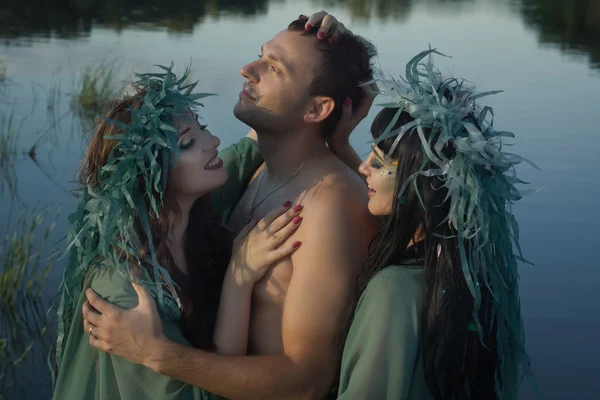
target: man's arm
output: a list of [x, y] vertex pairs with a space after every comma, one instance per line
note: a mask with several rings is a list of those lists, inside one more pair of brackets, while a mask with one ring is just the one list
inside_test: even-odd
[[168, 376], [218, 395], [233, 399], [262, 399], [266, 398], [289, 399], [302, 399], [309, 398], [305, 389], [298, 384], [304, 381], [296, 379], [298, 367], [291, 358], [284, 356], [227, 356], [205, 351], [170, 340], [165, 334], [155, 302], [150, 293], [141, 286], [133, 285], [138, 297], [138, 306], [129, 310], [107, 302], [90, 289], [86, 291], [88, 301], [83, 304], [84, 331], [89, 333], [93, 327], [89, 342], [92, 347], [147, 367], [159, 374]]
[[88, 293], [91, 304], [105, 315], [100, 316], [84, 310], [85, 319], [98, 327], [90, 341], [93, 346], [147, 366], [159, 373], [167, 375], [227, 398], [262, 399], [267, 398], [290, 399], [320, 399], [331, 387], [337, 370], [342, 333], [353, 298], [356, 273], [363, 260], [370, 233], [364, 204], [340, 193], [328, 194], [326, 189], [321, 191], [318, 198], [307, 198], [303, 224], [298, 233], [304, 243], [292, 257], [294, 269], [284, 306], [282, 334], [283, 334], [284, 356], [225, 356], [210, 353], [169, 341], [160, 332], [160, 321], [151, 297], [139, 288], [140, 306], [132, 310], [121, 310]]
[[347, 316], [353, 299], [356, 274], [364, 257], [368, 238], [362, 236], [361, 221], [357, 216], [365, 213], [358, 206], [342, 196], [323, 193], [306, 203], [303, 226], [298, 234], [303, 240], [303, 245], [292, 257], [294, 269], [284, 304], [282, 333], [284, 350], [284, 356], [227, 357], [204, 352], [171, 342], [163, 342], [158, 351], [158, 356], [147, 365], [159, 372], [228, 398], [321, 399], [332, 386], [338, 368], [340, 343]]
[[154, 349], [152, 358], [143, 363], [159, 374], [166, 375], [213, 393], [231, 399], [303, 399], [312, 398], [301, 385], [295, 374], [299, 371], [299, 366], [291, 358], [284, 356], [228, 356], [207, 352], [172, 341], [163, 341]]
[[343, 332], [354, 299], [357, 273], [365, 258], [367, 249], [371, 236], [369, 228], [369, 216], [366, 204], [356, 199], [356, 192], [316, 188], [315, 193], [319, 192], [318, 197], [306, 199], [304, 227], [297, 233], [303, 240], [303, 250], [292, 255], [293, 275], [286, 296], [284, 306], [282, 335], [285, 354], [300, 362], [304, 368], [306, 382], [311, 388], [314, 398], [322, 398], [332, 386], [338, 369]]

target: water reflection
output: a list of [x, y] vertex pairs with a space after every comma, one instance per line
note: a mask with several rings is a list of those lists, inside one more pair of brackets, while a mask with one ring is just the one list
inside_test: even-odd
[[325, 0], [323, 4], [327, 6], [332, 5], [343, 5], [350, 13], [353, 19], [365, 20], [376, 19], [380, 21], [390, 20], [399, 21], [404, 21], [408, 18], [413, 7], [420, 4], [424, 4], [433, 8], [442, 8], [447, 12], [460, 11], [462, 6], [475, 3], [478, 0]]
[[[170, 32], [181, 33], [192, 33], [196, 25], [203, 22], [207, 16], [218, 18], [223, 15], [255, 16], [265, 14], [269, 4], [282, 2], [286, 0], [199, 0], [191, 2], [180, 0], [166, 2], [157, 0], [112, 0], [108, 1], [92, 0], [5, 0], [0, 8], [0, 37], [9, 38], [47, 37], [74, 38], [89, 36], [93, 26], [100, 26], [117, 31], [133, 26], [144, 29], [166, 29]], [[593, 67], [600, 68], [600, 2], [595, 0], [504, 0], [515, 7], [526, 23], [538, 32], [540, 43], [555, 45], [565, 52], [588, 54]], [[445, 11], [461, 10], [460, 6], [475, 4], [478, 0], [325, 0], [316, 7], [344, 6], [354, 19], [365, 20], [372, 19], [402, 21], [408, 18], [414, 5], [443, 6]]]
[[407, 19], [416, 0], [326, 0], [324, 4], [326, 10], [328, 6], [339, 5], [344, 5], [347, 9], [353, 18], [360, 20], [369, 20], [376, 17], [379, 20], [389, 20], [402, 21]]
[[520, 7], [521, 13], [527, 25], [534, 27], [539, 33], [539, 41], [544, 44], [557, 45], [562, 51], [589, 55], [592, 67], [600, 69], [600, 1], [594, 0], [522, 0]]
[[32, 0], [6, 0], [0, 7], [0, 37], [12, 38], [33, 36], [40, 37], [49, 37], [55, 35], [62, 38], [75, 38], [89, 36], [93, 25], [97, 25], [118, 31], [130, 26], [135, 26], [149, 29], [164, 28], [173, 32], [191, 33], [195, 25], [202, 22], [206, 15], [218, 16], [223, 13], [248, 16], [264, 14], [267, 10], [267, 0], [198, 0], [194, 1], [174, 0], [167, 2], [159, 0], [112, 0], [108, 1], [92, 0], [50, 0], [46, 1]]

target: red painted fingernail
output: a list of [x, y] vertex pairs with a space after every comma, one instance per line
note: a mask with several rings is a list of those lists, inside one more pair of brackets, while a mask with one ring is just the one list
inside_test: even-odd
[[292, 202], [291, 201], [287, 201], [282, 205], [287, 208], [291, 206], [292, 204]]
[[349, 106], [351, 103], [351, 99], [348, 97], [346, 97], [344, 101], [344, 105]]
[[306, 32], [307, 31], [311, 31], [309, 30], [313, 27], [312, 26], [311, 24], [306, 24], [305, 27]]
[[324, 32], [318, 32], [317, 36], [319, 39], [323, 39], [325, 35]]
[[298, 19], [302, 20], [303, 19], [308, 19], [308, 17], [303, 14], [300, 14], [298, 18]]
[[301, 242], [299, 241], [297, 241], [293, 243], [292, 246], [294, 248], [296, 248], [300, 246], [301, 244]]
[[299, 217], [294, 218], [293, 222], [294, 224], [298, 224], [302, 221], [302, 217], [298, 216]]
[[292, 211], [298, 212], [302, 210], [303, 206], [302, 205], [298, 205], [292, 209], [294, 210]]

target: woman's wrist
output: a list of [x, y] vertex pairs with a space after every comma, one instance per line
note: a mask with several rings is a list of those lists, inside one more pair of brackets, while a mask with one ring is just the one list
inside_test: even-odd
[[229, 265], [226, 272], [224, 284], [232, 285], [239, 289], [251, 290], [256, 282], [253, 278], [252, 274], [248, 273], [248, 267], [243, 266], [239, 263], [232, 260]]
[[329, 148], [335, 155], [340, 154], [347, 154], [347, 153], [352, 151], [353, 150], [351, 145], [349, 139], [345, 140], [340, 140], [332, 141], [328, 142], [328, 146]]

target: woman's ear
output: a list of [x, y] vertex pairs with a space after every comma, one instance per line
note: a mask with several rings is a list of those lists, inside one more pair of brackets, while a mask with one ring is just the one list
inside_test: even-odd
[[304, 121], [307, 123], [318, 123], [322, 122], [328, 118], [334, 110], [335, 106], [335, 101], [331, 97], [319, 96], [314, 99], [311, 106], [305, 114], [304, 117]]

